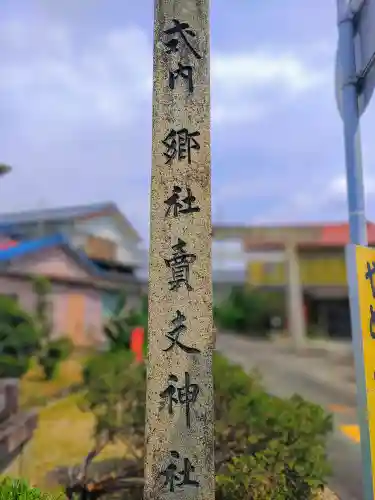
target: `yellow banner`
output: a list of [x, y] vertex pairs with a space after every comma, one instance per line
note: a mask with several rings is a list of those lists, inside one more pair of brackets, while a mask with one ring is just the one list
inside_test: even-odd
[[[363, 356], [366, 389], [367, 409], [367, 413], [370, 439], [371, 457], [371, 462], [375, 465], [375, 249], [366, 247], [356, 246], [356, 266], [358, 290], [359, 311], [361, 328], [361, 332], [356, 332], [352, 335], [358, 334], [362, 336]], [[375, 485], [374, 480], [375, 476], [373, 473], [373, 486], [375, 492]]]
[[375, 249], [357, 246], [356, 249], [356, 259], [357, 277], [359, 301], [359, 306], [361, 323], [364, 363], [365, 370], [366, 388], [367, 392], [375, 390], [375, 297]]

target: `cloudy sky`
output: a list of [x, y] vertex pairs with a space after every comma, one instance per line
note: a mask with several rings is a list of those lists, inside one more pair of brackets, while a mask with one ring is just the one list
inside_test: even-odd
[[[0, 0], [0, 161], [14, 165], [14, 173], [1, 180], [0, 210], [13, 210], [114, 200], [144, 237], [148, 239], [148, 202], [151, 152], [151, 104], [153, 0]], [[345, 220], [347, 216], [342, 134], [342, 127], [334, 97], [334, 59], [336, 47], [336, 23], [335, 0], [234, 0], [228, 1], [212, 0], [211, 23], [212, 58], [212, 143], [213, 211], [216, 222], [251, 224], [306, 221]], [[375, 105], [374, 101], [363, 116], [362, 131], [368, 218], [375, 217], [375, 142], [372, 137], [375, 123]]]

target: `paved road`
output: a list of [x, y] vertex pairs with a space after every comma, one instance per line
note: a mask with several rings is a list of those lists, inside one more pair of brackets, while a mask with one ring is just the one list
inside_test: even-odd
[[333, 477], [329, 483], [330, 488], [338, 494], [341, 500], [363, 500], [362, 487], [359, 433], [356, 421], [355, 395], [335, 390], [318, 382], [308, 374], [314, 365], [313, 360], [307, 360], [302, 370], [300, 362], [298, 370], [293, 363], [292, 357], [271, 349], [262, 343], [250, 342], [240, 337], [220, 334], [217, 338], [217, 349], [233, 361], [241, 365], [247, 370], [257, 368], [262, 375], [265, 386], [271, 393], [283, 397], [287, 397], [297, 393], [309, 400], [323, 406], [334, 415], [335, 431], [329, 443], [329, 455], [334, 471]]

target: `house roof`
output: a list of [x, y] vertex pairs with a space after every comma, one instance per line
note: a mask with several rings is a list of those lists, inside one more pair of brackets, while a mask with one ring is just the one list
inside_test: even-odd
[[5, 263], [26, 255], [32, 254], [45, 249], [58, 246], [63, 247], [65, 251], [71, 255], [75, 260], [91, 274], [101, 274], [101, 270], [87, 257], [85, 253], [72, 247], [66, 237], [60, 234], [55, 234], [55, 235], [26, 241], [22, 241], [7, 247], [3, 248], [0, 247], [0, 262]]
[[66, 207], [43, 209], [18, 212], [4, 213], [0, 214], [0, 230], [4, 228], [6, 229], [13, 228], [18, 224], [45, 221], [61, 221], [71, 219], [80, 220], [108, 215], [114, 216], [125, 229], [130, 229], [137, 241], [141, 241], [139, 234], [131, 224], [128, 219], [124, 216], [115, 203], [111, 202], [104, 202], [101, 203]]
[[120, 276], [103, 270], [90, 259], [87, 256], [84, 252], [71, 246], [67, 238], [61, 234], [55, 234], [55, 235], [27, 241], [23, 241], [13, 246], [6, 248], [0, 249], [0, 269], [6, 270], [9, 263], [15, 259], [41, 251], [45, 249], [56, 247], [63, 248], [66, 253], [70, 256], [94, 279], [109, 282], [117, 282], [117, 283], [126, 281], [126, 277]]
[[[350, 240], [348, 223], [339, 223], [293, 225], [265, 226], [216, 226], [213, 230], [214, 238], [220, 240], [233, 239], [235, 238], [242, 239], [245, 251], [252, 251], [255, 249], [275, 250], [282, 249], [286, 243], [291, 242], [302, 248], [340, 247], [344, 247]], [[368, 241], [369, 245], [375, 245], [375, 223], [368, 221], [367, 225]]]

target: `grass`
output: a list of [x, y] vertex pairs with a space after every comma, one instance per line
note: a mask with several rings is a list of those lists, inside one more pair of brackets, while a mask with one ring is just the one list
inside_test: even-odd
[[[40, 406], [38, 426], [30, 443], [30, 447], [27, 453], [22, 475], [31, 484], [42, 489], [56, 492], [56, 485], [47, 484], [46, 474], [60, 467], [77, 465], [81, 463], [94, 444], [93, 437], [95, 421], [91, 413], [80, 411], [79, 406], [82, 397], [80, 393], [73, 394], [47, 405], [55, 397], [59, 396], [62, 390], [78, 385], [82, 382], [82, 367], [89, 353], [78, 352], [62, 363], [55, 378], [50, 381], [45, 380], [41, 369], [34, 359], [30, 370], [20, 382], [20, 403], [23, 408]], [[120, 443], [107, 446], [95, 461], [110, 459], [123, 458], [126, 454], [125, 444]], [[29, 496], [33, 499], [44, 498], [35, 491], [35, 496]], [[13, 498], [30, 498], [25, 495]], [[0, 489], [0, 500], [3, 500], [2, 494]], [[16, 486], [22, 489], [23, 485]]]
[[81, 354], [76, 354], [67, 360], [61, 363], [58, 373], [54, 379], [50, 381], [44, 379], [42, 370], [37, 364], [35, 360], [33, 360], [31, 368], [28, 372], [22, 379], [20, 383], [20, 405], [24, 408], [28, 408], [36, 406], [43, 406], [61, 393], [65, 389], [80, 384], [82, 380], [82, 365], [86, 357]]
[[57, 500], [64, 497], [60, 496], [61, 495], [52, 497], [48, 494], [41, 492], [39, 489], [30, 487], [26, 482], [22, 480], [12, 481], [8, 478], [0, 482], [0, 500]]
[[[45, 479], [46, 474], [59, 467], [70, 466], [81, 464], [87, 454], [94, 444], [93, 435], [95, 421], [91, 413], [81, 411], [78, 405], [82, 398], [81, 394], [73, 394], [41, 410], [39, 416], [39, 424], [30, 444], [30, 448], [22, 475], [31, 484], [45, 490], [50, 488], [54, 491], [53, 485], [47, 483]], [[122, 443], [117, 443], [112, 445], [108, 445], [96, 459], [96, 461], [117, 458], [123, 458], [127, 454], [126, 446]]]

